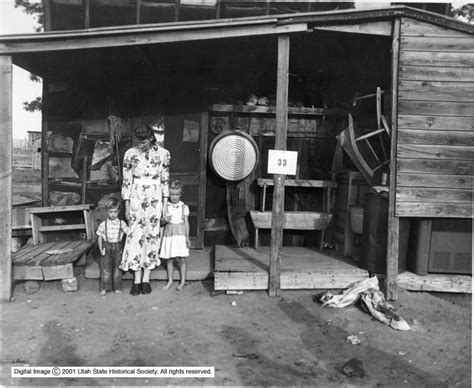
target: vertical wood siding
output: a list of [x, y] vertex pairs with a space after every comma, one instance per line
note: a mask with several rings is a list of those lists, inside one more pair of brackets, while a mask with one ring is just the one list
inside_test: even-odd
[[408, 18], [403, 18], [401, 31], [399, 86], [396, 201], [396, 215], [402, 217], [472, 217], [474, 170], [474, 35], [451, 30]]

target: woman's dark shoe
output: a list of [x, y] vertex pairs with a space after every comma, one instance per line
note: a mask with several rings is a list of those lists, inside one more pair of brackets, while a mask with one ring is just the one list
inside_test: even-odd
[[152, 290], [150, 285], [151, 284], [147, 282], [143, 282], [142, 285], [142, 294], [150, 294]]
[[131, 286], [130, 294], [134, 296], [140, 294], [141, 290], [141, 284], [133, 283], [132, 288]]

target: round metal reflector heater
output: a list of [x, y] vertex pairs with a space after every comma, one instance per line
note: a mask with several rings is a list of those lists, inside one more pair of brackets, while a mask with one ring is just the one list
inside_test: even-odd
[[237, 181], [242, 180], [248, 176], [256, 167], [258, 160], [258, 148], [253, 138], [245, 132], [238, 130], [233, 131], [225, 131], [220, 133], [211, 143], [209, 153], [209, 158], [211, 166], [215, 173], [225, 180], [232, 181]]

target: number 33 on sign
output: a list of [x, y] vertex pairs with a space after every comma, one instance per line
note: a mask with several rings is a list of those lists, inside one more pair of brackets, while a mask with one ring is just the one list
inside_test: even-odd
[[268, 150], [268, 174], [296, 175], [297, 164], [298, 152], [294, 151], [272, 150]]

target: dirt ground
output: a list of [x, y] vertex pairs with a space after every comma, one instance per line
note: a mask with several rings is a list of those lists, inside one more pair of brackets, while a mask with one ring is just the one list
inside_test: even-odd
[[16, 168], [13, 170], [12, 179], [13, 203], [16, 204], [32, 201], [41, 200], [41, 172], [37, 170], [25, 169], [20, 169]]
[[[190, 282], [183, 292], [161, 290], [163, 282], [152, 281], [153, 293], [134, 297], [127, 292], [132, 283], [124, 281], [124, 293], [120, 295], [109, 294], [104, 298], [98, 297], [98, 280], [86, 279], [78, 273], [79, 291], [63, 293], [60, 281], [42, 282], [40, 292], [26, 295], [23, 282], [16, 285], [12, 301], [1, 306], [2, 363], [2, 386], [74, 386], [243, 385], [262, 385], [335, 387], [350, 386], [471, 387], [471, 295], [436, 295], [401, 291], [399, 301], [393, 303], [397, 310], [413, 327], [413, 331], [399, 332], [383, 325], [355, 306], [342, 309], [330, 309], [312, 301], [318, 291], [283, 291], [280, 297], [271, 298], [263, 291], [245, 292], [241, 295], [212, 295], [213, 281]], [[11, 377], [11, 368], [18, 366], [215, 366], [215, 378], [175, 378], [139, 379], [83, 378], [31, 379]], [[14, 173], [14, 195], [21, 195], [29, 200], [40, 198], [39, 178], [25, 171]], [[366, 377], [349, 377], [341, 372], [342, 366], [352, 358], [361, 360]], [[346, 340], [349, 335], [356, 335], [362, 343], [354, 346]]]
[[[86, 279], [79, 274], [79, 291], [66, 293], [62, 291], [60, 281], [42, 282], [40, 292], [27, 295], [22, 284], [16, 284], [13, 301], [2, 305], [2, 386], [78, 385], [99, 386], [141, 385], [146, 386], [169, 385], [306, 385], [322, 387], [356, 386], [471, 387], [471, 295], [459, 295], [444, 299], [427, 293], [400, 292], [399, 301], [393, 303], [399, 313], [414, 327], [412, 331], [400, 332], [383, 325], [355, 306], [342, 309], [330, 309], [313, 302], [316, 291], [282, 291], [281, 297], [271, 298], [263, 291], [245, 292], [241, 295], [212, 294], [213, 281], [190, 282], [183, 292], [161, 290], [164, 282], [152, 281], [153, 293], [132, 297], [128, 292], [131, 283], [126, 281], [123, 295], [109, 294], [104, 298], [98, 297], [98, 280]], [[12, 366], [215, 366], [215, 378], [158, 378], [154, 379], [104, 378], [38, 379], [10, 378]], [[352, 357], [362, 362], [366, 377], [348, 377], [339, 370]], [[354, 346], [346, 340], [349, 335], [356, 335], [362, 342]]]

